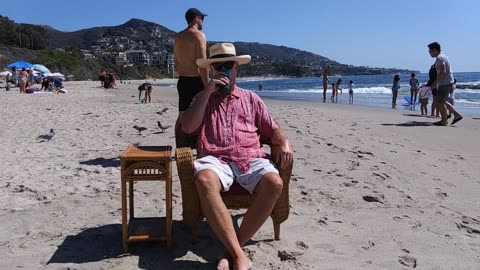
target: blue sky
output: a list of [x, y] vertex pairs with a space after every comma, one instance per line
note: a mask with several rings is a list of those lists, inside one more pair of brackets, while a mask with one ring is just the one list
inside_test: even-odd
[[0, 14], [20, 23], [47, 24], [61, 31], [73, 31], [98, 26], [111, 26], [121, 24], [132, 18], [138, 18], [157, 23], [177, 32], [186, 27], [184, 12], [191, 7], [196, 7], [209, 15], [205, 20], [204, 31], [210, 41], [239, 41], [256, 42], [287, 46], [312, 52], [346, 64], [380, 67], [407, 68], [426, 72], [433, 61], [428, 54], [427, 44], [437, 40], [442, 46], [442, 50], [450, 58], [454, 71], [480, 71], [480, 57], [477, 52], [480, 47], [479, 23], [480, 1], [475, 0], [437, 1], [428, 0], [418, 1], [411, 0], [399, 1], [377, 0], [336, 0], [332, 1], [310, 0], [289, 1], [285, 0], [202, 1], [184, 0], [163, 1], [87, 0], [78, 1], [58, 0], [45, 0], [40, 3], [11, 1], [3, 1], [0, 5]]

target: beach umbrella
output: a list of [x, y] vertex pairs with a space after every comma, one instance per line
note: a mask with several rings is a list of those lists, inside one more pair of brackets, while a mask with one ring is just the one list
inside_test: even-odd
[[52, 76], [53, 73], [49, 72], [44, 72], [42, 75], [42, 76], [47, 77]]
[[34, 66], [30, 63], [25, 61], [15, 61], [17, 62], [10, 63], [10, 64], [5, 67], [7, 68], [11, 68], [15, 67], [16, 69], [27, 68], [31, 68]]
[[39, 64], [34, 64], [33, 67], [34, 69], [39, 71], [43, 73], [49, 72], [48, 73], [52, 72], [48, 69], [48, 68], [43, 65]]
[[64, 77], [66, 76], [60, 73], [56, 72], [57, 73], [53, 73], [48, 76], [57, 77]]
[[4, 77], [8, 76], [12, 76], [12, 73], [8, 71], [2, 71], [4, 72], [0, 72], [0, 76], [6, 76]]

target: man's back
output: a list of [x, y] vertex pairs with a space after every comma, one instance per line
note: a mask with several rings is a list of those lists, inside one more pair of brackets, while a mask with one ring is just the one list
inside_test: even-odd
[[[202, 54], [202, 50], [205, 51], [206, 41], [205, 35], [200, 31], [196, 29], [192, 28], [188, 28], [178, 33], [175, 39], [174, 53], [175, 55], [175, 62], [177, 70], [177, 74], [180, 76], [192, 77], [196, 77], [200, 76], [199, 70], [196, 64], [196, 59], [201, 58], [206, 52]], [[203, 47], [202, 44], [205, 44]]]

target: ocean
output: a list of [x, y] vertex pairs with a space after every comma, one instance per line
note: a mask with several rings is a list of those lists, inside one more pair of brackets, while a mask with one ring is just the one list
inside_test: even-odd
[[[263, 98], [317, 102], [321, 103], [323, 99], [322, 77], [310, 77], [308, 78], [290, 78], [286, 79], [282, 78], [270, 79], [238, 79], [237, 84], [242, 88], [254, 91]], [[338, 103], [348, 105], [349, 101], [348, 90], [348, 84], [351, 79], [354, 83], [354, 105], [391, 108], [391, 102], [392, 94], [391, 90], [393, 79], [393, 75], [361, 75], [359, 76], [329, 76], [330, 82], [335, 82], [341, 77], [342, 83], [340, 87], [343, 89], [343, 94], [339, 96]], [[476, 116], [480, 115], [480, 89], [459, 89], [457, 88], [454, 93], [455, 99], [455, 107], [461, 114], [469, 116]], [[410, 85], [409, 87], [410, 74], [400, 74], [400, 83], [401, 87], [398, 96], [396, 109], [401, 110], [410, 110], [408, 103], [404, 100], [404, 96], [410, 96]], [[453, 74], [459, 84], [480, 84], [480, 72], [462, 72]], [[421, 84], [428, 82], [428, 73], [415, 74]], [[331, 90], [330, 84], [327, 91], [327, 102], [330, 102]], [[258, 86], [260, 82], [263, 84], [263, 90], [258, 92]], [[418, 105], [415, 110], [420, 110]], [[431, 98], [428, 103], [431, 104]]]

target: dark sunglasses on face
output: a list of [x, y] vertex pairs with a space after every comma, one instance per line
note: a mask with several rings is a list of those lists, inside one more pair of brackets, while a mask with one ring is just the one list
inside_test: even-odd
[[219, 71], [223, 68], [228, 69], [226, 70], [231, 70], [233, 67], [235, 63], [234, 61], [229, 61], [231, 62], [221, 62], [213, 63], [212, 65], [215, 70]]
[[199, 18], [202, 20], [200, 21], [204, 21], [204, 16], [199, 16]]

